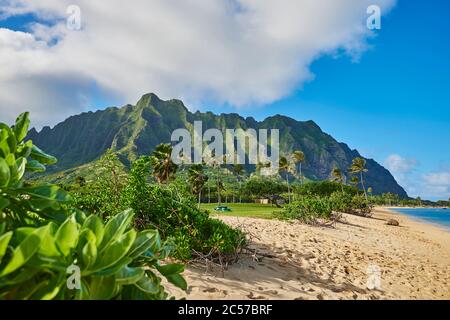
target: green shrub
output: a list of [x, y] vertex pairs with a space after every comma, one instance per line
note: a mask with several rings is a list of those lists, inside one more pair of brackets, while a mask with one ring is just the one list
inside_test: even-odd
[[370, 216], [373, 208], [371, 204], [365, 199], [364, 195], [351, 195], [347, 193], [343, 193], [338, 191], [332, 194], [329, 199], [332, 205], [332, 209], [337, 212], [345, 213], [354, 214], [362, 216]]
[[271, 198], [274, 196], [279, 196], [287, 191], [287, 187], [283, 181], [277, 179], [265, 177], [252, 177], [245, 182], [243, 189], [244, 193], [252, 198]]
[[96, 178], [92, 181], [86, 181], [82, 176], [76, 179], [80, 182], [72, 187], [71, 196], [71, 206], [83, 210], [92, 214], [98, 214], [104, 218], [108, 218], [126, 209], [122, 204], [122, 196], [123, 190], [127, 183], [127, 174], [124, 166], [120, 161], [117, 155], [110, 150], [103, 156], [95, 165]]
[[[0, 232], [0, 299], [81, 299], [85, 300], [124, 299], [166, 299], [168, 295], [161, 284], [160, 275], [165, 276], [169, 282], [185, 290], [187, 284], [180, 274], [185, 266], [176, 264], [160, 265], [160, 260], [165, 259], [173, 248], [169, 242], [162, 243], [157, 231], [149, 230], [138, 232], [130, 228], [133, 217], [133, 211], [129, 210], [117, 215], [105, 225], [99, 217], [92, 215], [81, 224], [77, 222], [73, 216], [68, 218], [59, 228], [54, 222], [39, 228], [21, 228], [5, 233]], [[79, 275], [79, 279], [67, 279], [67, 273], [73, 273], [74, 278]], [[75, 288], [79, 282], [79, 288]]]
[[306, 183], [302, 185], [294, 185], [294, 192], [301, 196], [315, 196], [328, 197], [335, 192], [342, 191], [342, 187], [344, 190], [344, 192], [353, 195], [357, 194], [358, 190], [357, 188], [350, 186], [341, 184], [337, 182], [331, 181], [325, 180], [327, 181], [315, 181]]
[[159, 230], [163, 238], [173, 237], [176, 245], [174, 252], [175, 257], [184, 260], [190, 260], [196, 253], [231, 256], [235, 255], [245, 244], [245, 235], [239, 230], [234, 229], [222, 222], [209, 217], [208, 213], [197, 208], [195, 197], [182, 191], [176, 184], [162, 185], [151, 184], [147, 182], [150, 163], [145, 156], [134, 163], [129, 178], [129, 183], [124, 192], [125, 205], [133, 209], [137, 214], [136, 225], [139, 229], [151, 226]]
[[347, 193], [343, 193], [340, 191], [336, 191], [330, 195], [329, 199], [331, 203], [333, 211], [335, 211], [343, 213], [351, 213], [354, 211], [353, 206], [353, 197], [352, 195]]
[[[166, 258], [174, 248], [171, 242], [162, 243], [157, 231], [146, 230], [138, 233], [129, 227], [134, 217], [132, 211], [128, 210], [117, 215], [104, 225], [102, 220], [95, 215], [88, 217], [81, 211], [70, 207], [68, 195], [57, 186], [44, 184], [30, 185], [23, 181], [27, 173], [45, 171], [45, 164], [54, 164], [57, 160], [39, 149], [30, 141], [24, 141], [29, 127], [28, 113], [21, 114], [12, 128], [0, 122], [0, 299], [165, 299], [167, 296], [158, 273], [166, 277], [168, 281], [185, 290], [186, 283], [180, 274], [183, 270], [183, 265], [173, 264], [161, 266], [159, 261]], [[67, 272], [73, 268], [80, 281], [78, 290], [71, 290], [67, 285]], [[79, 274], [75, 271], [79, 267]]]
[[66, 219], [68, 215], [67, 211], [63, 206], [69, 199], [68, 194], [55, 185], [45, 184], [30, 185], [24, 183], [24, 177], [26, 173], [37, 172], [42, 172], [46, 170], [45, 165], [50, 165], [56, 163], [56, 158], [46, 154], [33, 144], [31, 140], [25, 141], [30, 122], [28, 113], [23, 113], [17, 119], [14, 126], [10, 127], [3, 123], [0, 123], [0, 222], [6, 223], [8, 228], [12, 228], [16, 226], [37, 226], [42, 224], [49, 220], [60, 223]]
[[276, 218], [288, 220], [298, 220], [304, 223], [309, 224], [318, 224], [322, 220], [326, 221], [332, 219], [332, 206], [329, 200], [325, 198], [314, 196], [305, 196], [285, 206], [283, 211], [277, 212], [273, 214]]
[[372, 211], [373, 207], [365, 198], [363, 195], [354, 195], [352, 199], [352, 207], [353, 211], [352, 213], [359, 215], [368, 217], [372, 215]]

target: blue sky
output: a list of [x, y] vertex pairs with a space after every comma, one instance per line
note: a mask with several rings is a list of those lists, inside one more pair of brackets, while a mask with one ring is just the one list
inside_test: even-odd
[[[373, 158], [383, 164], [390, 155], [397, 154], [417, 164], [407, 173], [411, 187], [417, 187], [420, 191], [421, 175], [431, 172], [447, 172], [450, 165], [450, 40], [449, 16], [450, 2], [441, 0], [429, 1], [400, 1], [392, 12], [382, 20], [382, 28], [370, 42], [372, 48], [363, 54], [357, 63], [344, 54], [337, 57], [324, 56], [312, 64], [312, 71], [315, 75], [315, 79], [291, 96], [263, 107], [243, 111], [241, 114], [259, 119], [278, 113], [300, 120], [314, 120], [327, 132], [340, 141], [346, 142], [352, 148], [358, 149], [364, 156]], [[221, 108], [211, 108], [216, 112], [232, 112], [232, 107], [225, 111]], [[439, 197], [428, 195], [435, 200]]]
[[[17, 58], [2, 68], [9, 71], [4, 79], [0, 74], [0, 105], [10, 105], [10, 111], [2, 107], [0, 116], [9, 119], [23, 107], [22, 91], [28, 90], [27, 108], [31, 110], [38, 125], [53, 125], [71, 114], [134, 102], [145, 92], [155, 92], [163, 98], [182, 98], [190, 107], [217, 112], [235, 112], [261, 120], [270, 115], [281, 114], [300, 120], [313, 120], [334, 137], [389, 168], [410, 195], [433, 199], [450, 198], [450, 62], [449, 2], [444, 0], [417, 1], [403, 0], [361, 0], [358, 5], [351, 1], [337, 0], [324, 7], [318, 2], [314, 12], [303, 12], [297, 1], [286, 0], [286, 8], [258, 2], [250, 11], [262, 25], [251, 25], [252, 32], [259, 31], [250, 44], [240, 36], [250, 28], [235, 21], [241, 12], [223, 14], [225, 7], [216, 7], [227, 1], [205, 2], [198, 8], [185, 7], [145, 2], [129, 7], [117, 0], [113, 1], [118, 12], [101, 10], [104, 3], [92, 8], [87, 0], [77, 0], [87, 24], [80, 32], [64, 31], [65, 13], [64, 0], [55, 5], [43, 0], [16, 0], [24, 6], [23, 14], [15, 14], [10, 8], [0, 9], [0, 37], [0, 57]], [[366, 41], [371, 47], [362, 52], [357, 62], [342, 49], [352, 43], [365, 43], [352, 19], [365, 18], [365, 6], [375, 2], [385, 7], [381, 30]], [[129, 13], [133, 18], [120, 25], [116, 12]], [[142, 13], [152, 8], [156, 25]], [[330, 37], [333, 33], [346, 35], [342, 39]], [[265, 33], [268, 26], [273, 26], [269, 39]], [[14, 96], [20, 97], [20, 104], [14, 105]], [[1, 19], [2, 12], [10, 17]], [[315, 78], [308, 80], [310, 71]]]

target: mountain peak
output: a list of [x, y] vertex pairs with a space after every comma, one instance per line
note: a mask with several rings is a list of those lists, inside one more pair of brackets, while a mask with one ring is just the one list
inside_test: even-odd
[[[74, 168], [100, 158], [109, 147], [120, 153], [122, 159], [128, 159], [127, 165], [138, 156], [150, 154], [159, 143], [171, 143], [171, 136], [174, 130], [182, 128], [191, 129], [195, 121], [203, 121], [203, 129], [216, 128], [223, 130], [227, 128], [279, 129], [280, 145], [280, 153], [285, 154], [295, 150], [302, 150], [305, 154], [304, 173], [309, 179], [327, 180], [334, 165], [347, 169], [352, 161], [359, 153], [353, 151], [346, 145], [338, 142], [331, 136], [323, 132], [313, 120], [304, 122], [280, 115], [270, 117], [261, 122], [250, 117], [244, 118], [235, 113], [218, 115], [211, 112], [190, 112], [180, 100], [161, 100], [155, 93], [148, 93], [139, 100], [136, 106], [126, 106], [120, 109], [110, 108], [106, 110], [71, 117], [52, 129], [48, 128], [39, 133], [30, 130], [29, 138], [38, 146], [59, 159], [58, 165], [49, 169], [53, 172]], [[406, 193], [387, 170], [374, 161], [368, 161], [367, 166], [369, 170], [366, 174], [367, 185], [373, 188], [375, 194], [390, 192], [406, 197]]]
[[143, 95], [137, 103], [136, 106], [138, 106], [147, 107], [152, 105], [156, 106], [163, 101], [155, 94], [153, 93], [148, 93], [144, 95]]

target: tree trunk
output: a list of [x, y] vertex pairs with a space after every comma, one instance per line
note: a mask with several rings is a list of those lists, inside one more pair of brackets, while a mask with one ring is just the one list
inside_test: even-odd
[[239, 182], [239, 203], [242, 203], [242, 183], [240, 179]]
[[361, 171], [360, 175], [361, 179], [361, 182], [363, 189], [366, 200], [367, 201], [368, 201], [368, 197], [366, 191], [363, 178], [363, 174]]
[[302, 164], [300, 161], [299, 166], [300, 181], [301, 185], [303, 184], [302, 168]]
[[201, 193], [202, 193], [200, 189], [198, 197], [198, 209], [200, 209], [201, 201]]
[[288, 190], [288, 202], [290, 205], [291, 201], [290, 187], [289, 180], [289, 175], [287, 172], [286, 177], [287, 184]]

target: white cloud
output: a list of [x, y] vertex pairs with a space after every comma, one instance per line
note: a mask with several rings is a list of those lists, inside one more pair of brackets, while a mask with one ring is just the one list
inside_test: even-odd
[[[0, 17], [28, 13], [33, 13], [43, 19], [59, 21], [50, 27], [35, 23], [27, 34], [0, 28], [0, 117], [11, 120], [12, 116], [25, 109], [32, 110], [34, 120], [41, 124], [54, 123], [72, 113], [86, 109], [92, 101], [92, 84], [107, 92], [116, 94], [125, 102], [133, 102], [144, 93], [153, 91], [165, 98], [177, 97], [198, 105], [206, 102], [227, 103], [237, 106], [270, 103], [291, 93], [312, 77], [308, 67], [318, 56], [344, 50], [352, 55], [359, 55], [366, 47], [366, 39], [373, 34], [365, 27], [366, 9], [370, 4], [378, 3], [386, 14], [395, 4], [395, 0], [264, 0], [136, 0], [129, 2], [118, 0], [7, 0], [1, 1]], [[74, 32], [65, 28], [66, 8], [75, 2], [82, 10], [82, 31]]]
[[394, 155], [390, 155], [385, 161], [385, 164], [387, 168], [391, 173], [396, 174], [405, 174], [410, 173], [414, 170], [417, 165], [417, 160], [415, 159], [408, 159], [401, 156], [397, 154], [392, 154]]
[[450, 198], [450, 166], [444, 166], [440, 171], [428, 173], [423, 173], [417, 172], [418, 162], [416, 159], [411, 159], [405, 158], [397, 154], [393, 154], [385, 160], [385, 166], [393, 175], [399, 184], [403, 186], [407, 192], [409, 196], [414, 197], [420, 196], [424, 199], [441, 200]]
[[430, 197], [437, 199], [444, 200], [450, 198], [450, 171], [446, 172], [437, 172], [425, 174], [422, 176], [424, 193]]

